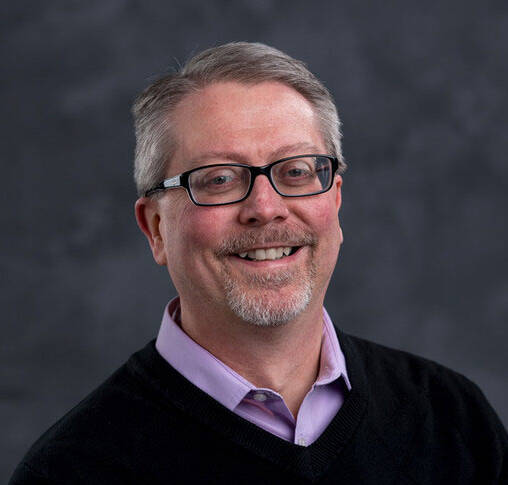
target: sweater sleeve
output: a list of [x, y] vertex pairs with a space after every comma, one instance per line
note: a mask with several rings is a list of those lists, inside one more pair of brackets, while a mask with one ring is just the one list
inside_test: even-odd
[[479, 474], [483, 476], [483, 484], [508, 484], [508, 434], [500, 419], [490, 404], [482, 391], [476, 384], [465, 377], [461, 376], [463, 380], [465, 401], [467, 401], [467, 411], [458, 413], [455, 425], [465, 444], [476, 458], [479, 468], [483, 465], [483, 470], [479, 469]]
[[490, 439], [493, 467], [497, 467], [498, 471], [494, 483], [499, 484], [508, 484], [508, 435], [506, 430], [496, 413], [489, 403], [481, 390], [475, 385], [474, 385], [485, 407], [484, 411], [485, 415], [486, 434], [488, 435], [488, 431], [490, 430]]

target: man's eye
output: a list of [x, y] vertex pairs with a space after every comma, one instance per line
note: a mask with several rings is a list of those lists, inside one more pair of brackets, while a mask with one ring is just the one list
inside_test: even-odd
[[201, 177], [193, 179], [192, 184], [194, 189], [211, 192], [215, 192], [228, 190], [236, 186], [239, 182], [238, 174], [231, 170], [221, 171], [214, 170], [208, 173], [204, 173]]
[[224, 185], [233, 180], [233, 176], [221, 175], [208, 180], [206, 183], [208, 185]]
[[293, 184], [297, 183], [300, 184], [309, 182], [313, 178], [315, 174], [311, 167], [307, 164], [303, 163], [299, 163], [297, 164], [293, 164], [284, 168], [279, 175], [279, 178], [281, 182], [289, 184]]
[[286, 176], [292, 178], [304, 177], [310, 175], [310, 171], [306, 169], [300, 168], [293, 168], [288, 170], [287, 169]]

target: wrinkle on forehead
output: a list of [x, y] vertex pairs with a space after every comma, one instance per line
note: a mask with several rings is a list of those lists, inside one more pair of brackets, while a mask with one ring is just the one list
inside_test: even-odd
[[[307, 148], [312, 152], [323, 153], [324, 145], [313, 108], [307, 100], [295, 90], [283, 84], [275, 82], [267, 82], [254, 85], [247, 85], [234, 82], [212, 84], [197, 92], [189, 94], [177, 107], [174, 113], [174, 134], [177, 139], [177, 149], [174, 156], [175, 161], [185, 161], [184, 170], [207, 162], [206, 157], [212, 153], [233, 154], [230, 159], [247, 163], [267, 163], [281, 157], [302, 154], [297, 150]], [[294, 144], [294, 152], [290, 149]]]

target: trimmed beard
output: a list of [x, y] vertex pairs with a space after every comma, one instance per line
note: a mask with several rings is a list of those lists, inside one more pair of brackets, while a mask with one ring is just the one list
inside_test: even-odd
[[[226, 302], [233, 313], [242, 320], [253, 325], [261, 327], [276, 327], [286, 324], [303, 312], [311, 301], [317, 273], [317, 269], [313, 257], [317, 241], [313, 234], [299, 228], [279, 227], [266, 227], [263, 231], [255, 230], [244, 231], [239, 235], [233, 235], [222, 243], [216, 253], [219, 258], [226, 257], [242, 252], [247, 248], [262, 246], [267, 243], [277, 242], [289, 246], [306, 246], [311, 250], [310, 259], [305, 268], [294, 270], [279, 270], [261, 275], [251, 274], [241, 275], [241, 280], [233, 279], [228, 267], [224, 267], [223, 277]], [[277, 294], [279, 289], [295, 286], [290, 297], [283, 298]]]
[[[293, 320], [306, 309], [312, 298], [316, 269], [311, 262], [304, 273], [300, 271], [279, 271], [275, 273], [263, 275], [249, 275], [247, 281], [240, 283], [232, 279], [229, 273], [224, 276], [226, 303], [235, 315], [247, 323], [260, 327], [276, 327], [284, 325]], [[282, 298], [277, 295], [277, 290], [292, 284], [298, 285], [292, 292], [291, 296]]]

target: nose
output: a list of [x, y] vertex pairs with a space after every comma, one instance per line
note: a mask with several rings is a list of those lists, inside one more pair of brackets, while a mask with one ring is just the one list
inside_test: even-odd
[[260, 226], [273, 221], [283, 221], [288, 217], [289, 213], [286, 199], [277, 193], [265, 175], [257, 176], [251, 191], [247, 199], [240, 203], [239, 221], [243, 224], [254, 226]]

